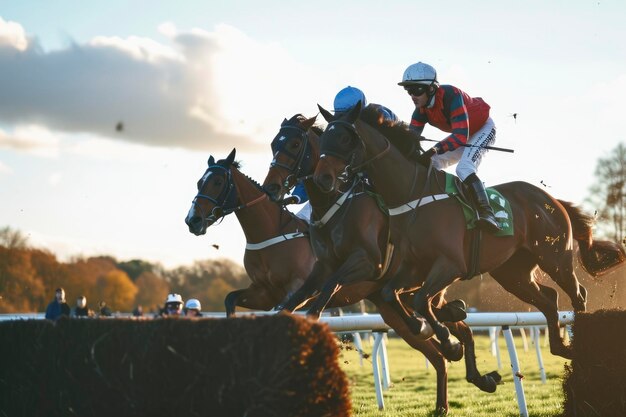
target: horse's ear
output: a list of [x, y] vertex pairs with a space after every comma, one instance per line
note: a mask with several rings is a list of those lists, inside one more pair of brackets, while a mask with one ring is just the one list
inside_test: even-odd
[[314, 116], [301, 122], [302, 127], [306, 129], [307, 130], [311, 128], [314, 124], [316, 120], [317, 116], [318, 115]]
[[211, 155], [208, 160], [208, 165], [210, 166], [215, 165], [215, 161], [213, 156]]
[[360, 114], [362, 107], [362, 102], [359, 100], [356, 105], [352, 107], [348, 113], [345, 118], [346, 119], [351, 123], [354, 123], [358, 118]]
[[330, 112], [326, 110], [318, 104], [318, 108], [320, 111], [320, 112], [324, 118], [327, 122], [332, 122], [334, 119], [334, 117]]
[[227, 158], [226, 161], [228, 165], [229, 166], [233, 164], [235, 158], [236, 152], [236, 148], [233, 148], [233, 149]]

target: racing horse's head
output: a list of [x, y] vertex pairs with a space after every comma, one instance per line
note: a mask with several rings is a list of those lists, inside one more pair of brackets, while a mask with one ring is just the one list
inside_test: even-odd
[[197, 193], [192, 202], [191, 207], [184, 221], [188, 226], [190, 232], [196, 235], [202, 235], [206, 233], [206, 229], [219, 219], [226, 215], [236, 206], [237, 200], [237, 191], [232, 179], [231, 166], [237, 166], [234, 161], [236, 150], [234, 148], [227, 158], [216, 162], [213, 156], [209, 156], [208, 167], [197, 183]]

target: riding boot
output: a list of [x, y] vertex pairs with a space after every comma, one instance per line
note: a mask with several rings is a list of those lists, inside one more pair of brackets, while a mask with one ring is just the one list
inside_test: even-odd
[[464, 181], [468, 188], [477, 208], [479, 217], [476, 222], [479, 227], [491, 233], [495, 233], [501, 230], [497, 222], [493, 211], [490, 205], [486, 191], [483, 184], [475, 173], [471, 173]]

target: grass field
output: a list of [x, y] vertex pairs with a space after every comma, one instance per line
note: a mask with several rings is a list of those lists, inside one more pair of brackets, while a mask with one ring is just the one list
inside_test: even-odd
[[[358, 355], [351, 342], [343, 343], [339, 358], [351, 384], [353, 416], [368, 417], [405, 417], [434, 416], [436, 375], [431, 365], [427, 369], [424, 356], [407, 345], [399, 338], [389, 337], [387, 346], [392, 387], [384, 392], [385, 410], [378, 410], [372, 372], [372, 358], [365, 359], [361, 368]], [[463, 361], [451, 363], [449, 369], [448, 396], [450, 408], [448, 415], [452, 417], [487, 417], [520, 416], [509, 358], [504, 337], [499, 337], [502, 383], [493, 394], [483, 392], [465, 380], [465, 367]], [[564, 367], [570, 361], [550, 354], [547, 346], [543, 346], [543, 333], [541, 340], [543, 360], [548, 382], [542, 383], [534, 346], [528, 337], [528, 352], [524, 351], [522, 339], [518, 331], [513, 330], [522, 375], [529, 417], [553, 417], [561, 415], [563, 399], [562, 382]], [[475, 335], [478, 368], [483, 374], [497, 369], [497, 358], [490, 353], [489, 337], [485, 335]], [[366, 354], [371, 353], [372, 345], [364, 341], [363, 348]]]

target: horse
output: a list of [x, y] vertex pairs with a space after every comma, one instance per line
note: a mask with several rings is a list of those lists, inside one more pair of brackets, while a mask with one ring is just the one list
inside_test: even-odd
[[[382, 291], [384, 300], [394, 299], [395, 294], [421, 285], [414, 298], [412, 307], [418, 313], [408, 318], [418, 322], [428, 321], [447, 354], [450, 331], [434, 316], [431, 305], [433, 299], [455, 281], [488, 272], [505, 289], [536, 308], [546, 316], [551, 353], [568, 359], [572, 358], [571, 346], [566, 346], [560, 336], [557, 309], [558, 294], [554, 288], [540, 284], [535, 280], [534, 271], [539, 267], [568, 294], [575, 312], [585, 311], [587, 292], [574, 273], [574, 259], [573, 240], [577, 240], [583, 268], [595, 277], [624, 262], [626, 256], [622, 247], [614, 242], [593, 240], [591, 225], [594, 219], [569, 202], [556, 199], [543, 190], [531, 184], [519, 181], [494, 186], [508, 200], [512, 209], [513, 235], [500, 237], [468, 228], [458, 200], [447, 195], [444, 186], [447, 173], [423, 166], [406, 158], [400, 148], [410, 146], [420, 138], [403, 123], [385, 124], [377, 113], [359, 105], [338, 119], [319, 105], [321, 113], [329, 123], [320, 140], [320, 160], [314, 174], [315, 183], [326, 192], [334, 191], [337, 181], [349, 172], [365, 170], [390, 208], [392, 232], [406, 240], [403, 264]], [[476, 236], [479, 245], [472, 244]]]
[[[380, 207], [377, 201], [368, 191], [355, 193], [355, 187], [364, 188], [362, 176], [347, 179], [347, 185], [333, 193], [321, 192], [311, 178], [319, 160], [319, 136], [322, 131], [314, 125], [316, 117], [308, 118], [296, 113], [290, 120], [285, 119], [272, 143], [273, 160], [263, 186], [273, 200], [280, 201], [288, 190], [294, 187], [298, 181], [303, 181], [312, 206], [311, 225], [311, 243], [318, 260], [304, 286], [285, 303], [277, 308], [292, 311], [305, 300], [314, 296], [323, 287], [329, 289], [334, 295], [330, 301], [333, 306], [346, 305], [365, 298], [373, 302], [377, 307], [384, 321], [391, 327], [412, 347], [424, 353], [437, 371], [437, 410], [447, 410], [447, 370], [446, 361], [440, 351], [440, 345], [433, 340], [414, 334], [403, 318], [406, 312], [397, 308], [398, 302], [384, 302], [379, 291], [385, 283], [386, 272], [394, 270], [399, 263], [390, 249], [388, 217]], [[496, 372], [481, 376], [476, 366], [472, 333], [464, 322], [449, 322], [448, 325], [466, 348], [465, 360], [468, 380], [484, 391], [494, 392], [501, 376]], [[317, 318], [328, 300], [322, 301], [317, 306], [315, 298], [307, 314]], [[439, 313], [440, 317], [451, 312], [443, 306]], [[411, 295], [402, 293], [403, 302], [407, 302]], [[343, 281], [338, 283], [339, 276]]]
[[197, 194], [185, 219], [190, 232], [196, 235], [202, 235], [206, 233], [207, 228], [230, 213], [235, 213], [244, 232], [247, 242], [244, 258], [244, 267], [252, 282], [248, 288], [232, 291], [225, 298], [226, 313], [229, 317], [233, 315], [237, 306], [258, 310], [270, 310], [285, 299], [302, 285], [312, 269], [315, 259], [309, 243], [307, 222], [297, 217], [283, 207], [269, 200], [261, 185], [239, 171], [239, 163], [235, 162], [236, 151], [234, 148], [227, 158], [217, 161], [211, 155], [208, 161], [208, 167], [197, 183]]

